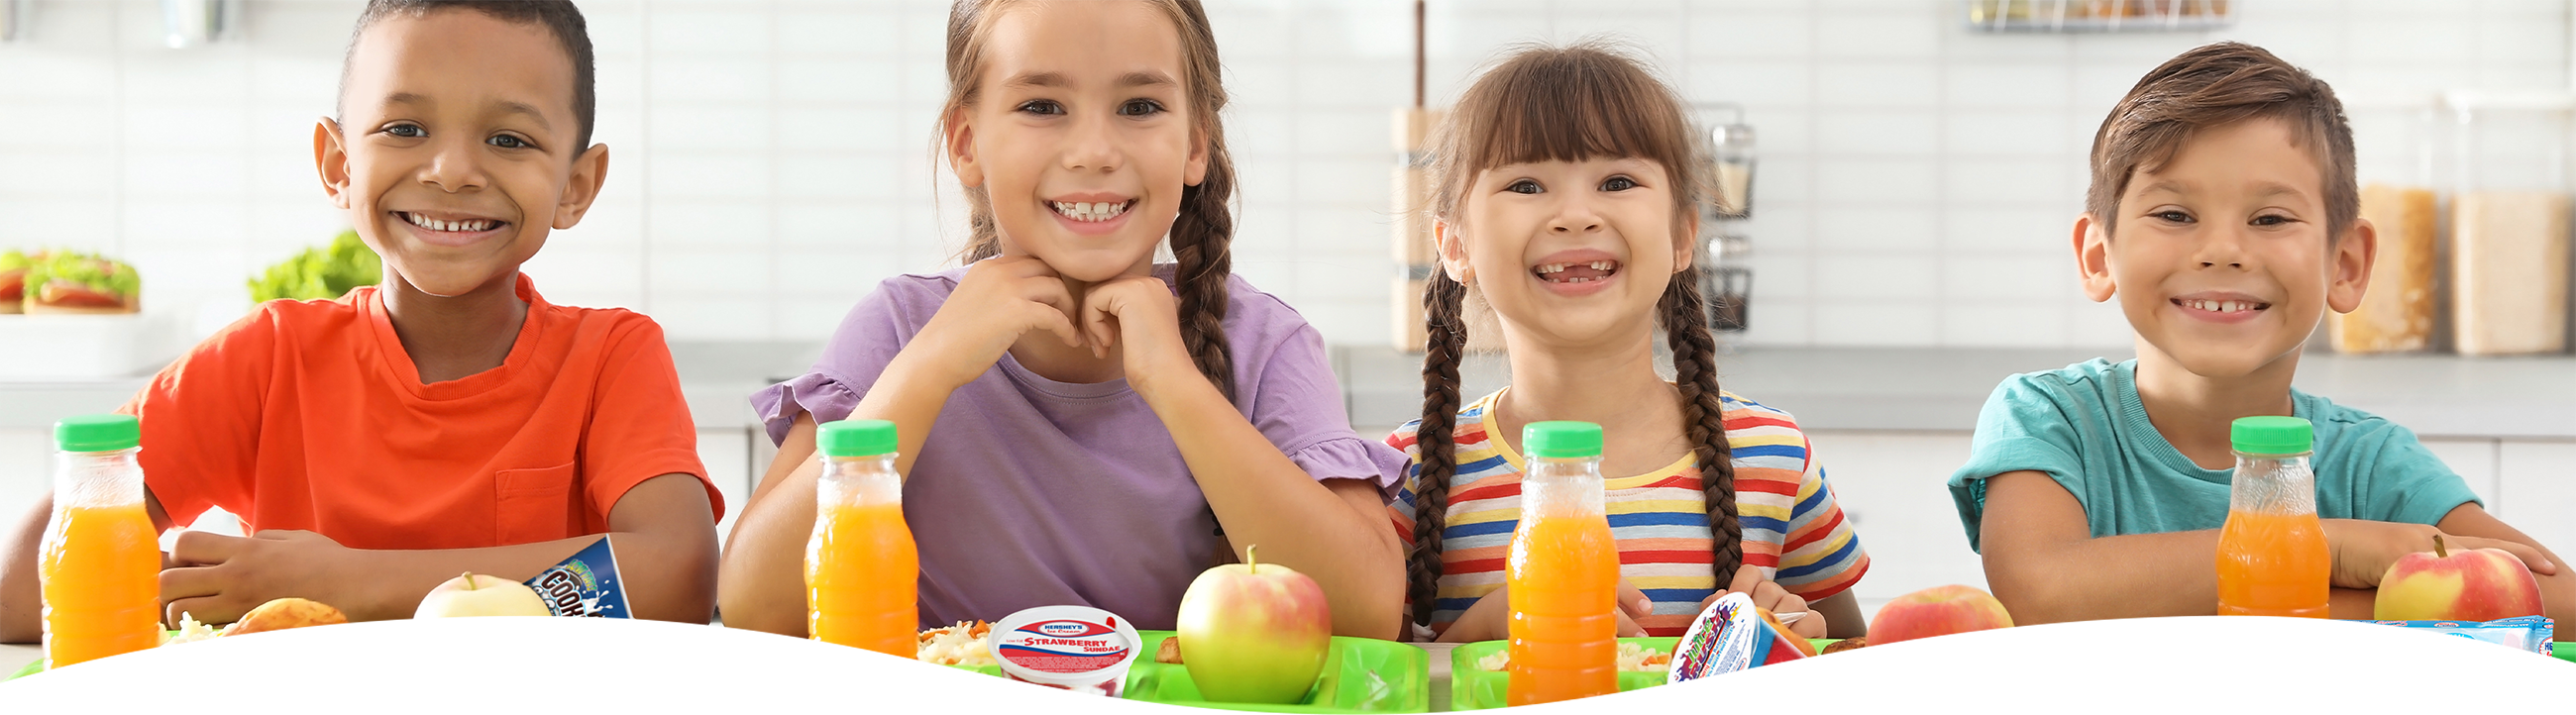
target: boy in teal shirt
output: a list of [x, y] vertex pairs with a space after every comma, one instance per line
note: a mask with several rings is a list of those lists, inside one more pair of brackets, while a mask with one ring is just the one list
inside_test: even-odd
[[2331, 612], [2335, 618], [2370, 618], [2377, 582], [2398, 556], [2432, 549], [2436, 533], [2458, 548], [2502, 548], [2520, 557], [2540, 579], [2548, 616], [2576, 624], [2576, 570], [2560, 569], [2553, 553], [2487, 513], [2462, 481], [2399, 424], [2290, 389], [2302, 345], [2328, 309], [2349, 312], [2366, 290], [2375, 248], [2374, 228], [2359, 218], [2351, 134], [2327, 84], [2252, 45], [2217, 43], [2186, 52], [2149, 73], [2112, 110], [2095, 139], [2086, 211], [2074, 224], [2072, 241], [2088, 298], [2117, 302], [2136, 333], [2137, 360], [2115, 364], [2100, 360], [2009, 378], [1994, 391], [1980, 417], [1971, 457], [1947, 482], [1972, 545], [1983, 557], [1990, 588], [2020, 623], [2215, 613], [2217, 532], [2227, 516], [2234, 459], [2228, 429], [2239, 416], [2292, 415], [2314, 422], [2317, 502], [2333, 558]]

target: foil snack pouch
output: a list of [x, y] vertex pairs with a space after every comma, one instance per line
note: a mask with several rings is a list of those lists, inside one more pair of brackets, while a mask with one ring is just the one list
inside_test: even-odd
[[524, 583], [540, 596], [554, 616], [579, 617], [632, 618], [610, 537], [604, 537]]

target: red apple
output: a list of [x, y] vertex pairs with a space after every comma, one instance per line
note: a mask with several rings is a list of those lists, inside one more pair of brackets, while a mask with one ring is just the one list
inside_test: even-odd
[[2012, 715], [2012, 613], [1993, 597], [1970, 586], [1933, 586], [1884, 603], [1871, 623], [1868, 655], [1868, 699], [1874, 715]]
[[1281, 565], [1258, 566], [1253, 547], [1247, 545], [1245, 563], [1221, 565], [1201, 573], [1187, 589], [1179, 607], [1176, 630], [1182, 662], [1203, 697], [1210, 702], [1288, 704], [1300, 702], [1315, 683], [1328, 654], [1333, 624], [1324, 593], [1311, 578]]
[[2538, 582], [2521, 559], [2502, 549], [2448, 550], [2439, 535], [2434, 536], [2436, 550], [2405, 555], [2393, 563], [2380, 582], [2374, 605], [2375, 620], [2423, 620], [2484, 621], [2542, 614], [2542, 600]]

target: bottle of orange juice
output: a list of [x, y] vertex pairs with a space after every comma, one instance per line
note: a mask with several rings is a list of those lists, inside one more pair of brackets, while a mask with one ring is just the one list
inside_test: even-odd
[[918, 554], [901, 509], [901, 479], [895, 468], [897, 442], [895, 423], [882, 420], [845, 420], [822, 424], [815, 435], [823, 469], [818, 485], [816, 524], [805, 555], [809, 636], [816, 640], [866, 649], [913, 659], [916, 655]]
[[47, 669], [158, 646], [162, 635], [158, 583], [161, 561], [156, 530], [146, 512], [143, 473], [138, 462], [139, 422], [131, 415], [92, 415], [64, 419], [55, 425], [58, 452], [51, 517], [41, 544], [39, 575], [43, 606], [43, 639]]
[[1600, 425], [1585, 422], [1551, 421], [1532, 423], [1524, 431], [1524, 452], [1528, 457], [1526, 477], [1521, 484], [1521, 511], [1508, 556], [1509, 706], [1551, 702], [1617, 693], [1616, 596], [1619, 562], [1605, 513], [1603, 476], [1600, 471], [1603, 438]]
[[2232, 483], [2230, 513], [2221, 532], [2217, 562], [2218, 614], [2326, 618], [2328, 614], [2331, 555], [2316, 509], [2314, 479], [2308, 463], [2313, 443], [2312, 424], [2297, 417], [2258, 416], [2236, 419], [2230, 431], [2237, 462]]

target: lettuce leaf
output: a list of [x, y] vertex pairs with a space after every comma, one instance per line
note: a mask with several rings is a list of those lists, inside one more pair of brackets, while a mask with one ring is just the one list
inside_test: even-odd
[[375, 284], [381, 281], [381, 258], [351, 230], [342, 232], [326, 247], [309, 248], [246, 282], [255, 303], [279, 299], [302, 300], [328, 300], [337, 299], [356, 287]]
[[0, 253], [0, 272], [16, 270], [27, 268], [31, 262], [30, 258], [24, 253], [18, 250], [13, 249]]
[[119, 262], [92, 254], [76, 253], [65, 249], [41, 253], [31, 261], [26, 279], [25, 297], [31, 298], [37, 295], [43, 286], [54, 281], [68, 281], [92, 290], [131, 298], [139, 294], [140, 284], [139, 274], [131, 267]]

